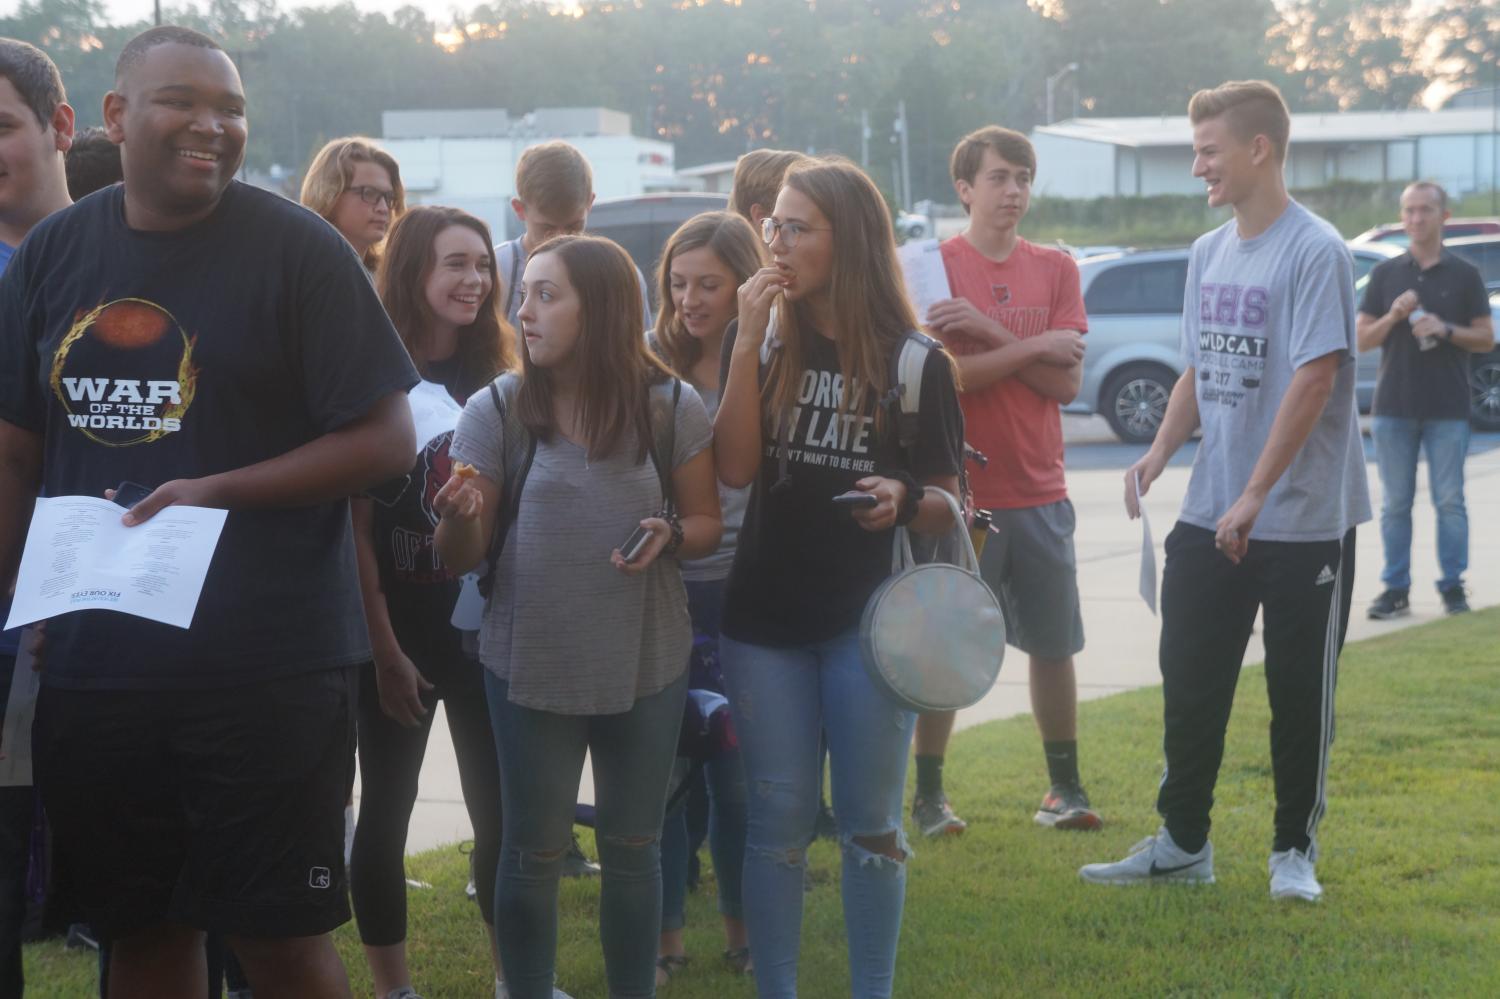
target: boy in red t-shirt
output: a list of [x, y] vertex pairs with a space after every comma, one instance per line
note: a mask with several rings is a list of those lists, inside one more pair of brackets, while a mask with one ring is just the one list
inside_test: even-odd
[[[941, 248], [954, 298], [932, 305], [926, 325], [956, 355], [968, 441], [990, 458], [988, 466], [972, 476], [975, 504], [992, 511], [997, 531], [981, 555], [981, 573], [1002, 601], [1009, 643], [1029, 654], [1031, 703], [1045, 749], [1051, 786], [1034, 818], [1038, 824], [1059, 829], [1098, 829], [1102, 823], [1081, 786], [1077, 763], [1075, 655], [1084, 645], [1073, 540], [1075, 514], [1066, 492], [1059, 404], [1071, 402], [1079, 390], [1087, 322], [1076, 263], [1064, 252], [1031, 244], [1018, 236], [1017, 226], [1027, 210], [1036, 164], [1031, 142], [1022, 134], [990, 125], [961, 139], [950, 160], [954, 184], [971, 220], [963, 233], [944, 242]], [[926, 836], [961, 833], [966, 824], [955, 815], [942, 789], [942, 762], [955, 715], [944, 711], [920, 716], [915, 741], [918, 783], [912, 818]]]

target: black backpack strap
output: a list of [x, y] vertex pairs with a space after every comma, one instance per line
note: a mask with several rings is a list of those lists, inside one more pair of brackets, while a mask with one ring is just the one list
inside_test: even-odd
[[481, 593], [487, 600], [493, 589], [496, 570], [510, 527], [518, 517], [522, 492], [536, 453], [536, 439], [507, 408], [498, 387], [499, 378], [489, 384], [491, 400], [501, 418], [502, 428], [510, 433], [524, 434], [525, 442], [524, 451], [507, 447], [502, 455], [504, 480], [501, 484], [504, 500], [500, 516], [496, 520], [486, 561], [486, 569], [477, 583]]
[[673, 376], [670, 402], [659, 398], [654, 391], [648, 391], [648, 404], [652, 437], [648, 450], [659, 479], [665, 508], [669, 511], [675, 511], [675, 492], [672, 481], [673, 463], [675, 455], [676, 412], [682, 392], [682, 381]]

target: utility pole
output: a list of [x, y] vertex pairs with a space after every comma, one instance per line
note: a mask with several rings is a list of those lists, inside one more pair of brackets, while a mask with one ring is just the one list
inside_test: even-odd
[[1490, 97], [1491, 113], [1491, 214], [1500, 214], [1500, 183], [1497, 183], [1497, 166], [1500, 166], [1500, 53], [1492, 53], [1491, 79], [1492, 83]]
[[154, 0], [154, 24], [159, 27], [162, 23], [161, 10], [161, 4], [160, 0]]
[[871, 137], [871, 130], [869, 118], [869, 110], [861, 110], [861, 168], [868, 171], [869, 165], [869, 141]]
[[[1063, 77], [1078, 70], [1080, 65], [1076, 62], [1071, 62], [1057, 72], [1047, 77], [1045, 83], [1046, 106], [1045, 111], [1045, 123], [1049, 125], [1055, 121], [1055, 86]], [[1076, 106], [1076, 93], [1075, 95], [1075, 108]]]
[[897, 125], [900, 142], [901, 176], [900, 195], [903, 209], [910, 210], [911, 200], [909, 145], [909, 129], [904, 100], [900, 100], [898, 104], [898, 116]]

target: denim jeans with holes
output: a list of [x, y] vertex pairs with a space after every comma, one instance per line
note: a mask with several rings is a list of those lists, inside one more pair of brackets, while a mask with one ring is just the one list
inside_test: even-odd
[[801, 648], [770, 648], [721, 638], [720, 651], [734, 720], [744, 762], [748, 797], [748, 826], [743, 894], [758, 991], [762, 999], [795, 997], [802, 919], [806, 857], [819, 807], [819, 736], [826, 729], [829, 747], [832, 806], [838, 822], [842, 856], [842, 890], [852, 994], [857, 999], [883, 999], [890, 996], [904, 899], [906, 864], [883, 851], [873, 852], [861, 843], [894, 834], [894, 852], [910, 858], [903, 828], [903, 789], [915, 715], [896, 706], [876, 689], [865, 671], [856, 628], [831, 639]]
[[660, 840], [668, 781], [676, 750], [688, 678], [686, 672], [660, 692], [640, 698], [629, 711], [615, 715], [571, 716], [532, 709], [508, 702], [508, 684], [486, 670], [485, 681], [501, 771], [503, 829], [495, 906], [497, 939], [512, 999], [551, 999], [557, 942], [559, 877], [569, 844], [579, 781], [586, 750], [592, 759], [597, 813], [596, 841], [602, 870], [599, 910], [600, 936], [611, 997], [618, 999], [654, 996], [658, 932], [661, 915]]

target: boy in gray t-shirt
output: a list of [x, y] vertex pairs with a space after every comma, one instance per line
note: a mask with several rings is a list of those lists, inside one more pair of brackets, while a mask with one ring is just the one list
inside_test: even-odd
[[1258, 610], [1263, 611], [1276, 800], [1274, 840], [1269, 862], [1271, 897], [1318, 901], [1323, 891], [1315, 876], [1317, 826], [1326, 809], [1326, 771], [1332, 736], [1336, 664], [1348, 622], [1353, 573], [1355, 525], [1371, 517], [1354, 397], [1355, 307], [1351, 257], [1335, 230], [1288, 197], [1282, 174], [1290, 117], [1276, 88], [1259, 81], [1227, 84], [1195, 95], [1188, 111], [1194, 127], [1194, 175], [1206, 180], [1210, 206], [1232, 206], [1235, 217], [1194, 244], [1189, 266], [1183, 326], [1184, 370], [1151, 451], [1125, 475], [1129, 515], [1175, 451], [1201, 426], [1202, 436], [1179, 521], [1167, 539], [1161, 598], [1165, 772], [1156, 802], [1164, 827], [1124, 860], [1082, 867], [1083, 880], [1107, 884], [1214, 881], [1209, 816], [1238, 674]]

